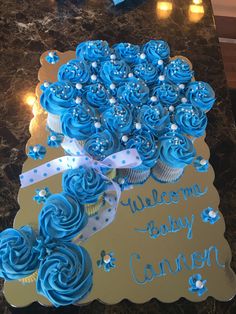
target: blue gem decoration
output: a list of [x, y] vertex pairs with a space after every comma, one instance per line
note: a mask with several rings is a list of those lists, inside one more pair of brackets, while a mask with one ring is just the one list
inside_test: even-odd
[[42, 159], [45, 157], [46, 152], [46, 148], [43, 146], [39, 144], [34, 145], [36, 146], [31, 146], [29, 147], [29, 151], [27, 155], [31, 158], [35, 160]]
[[35, 190], [36, 194], [33, 198], [33, 200], [37, 202], [38, 204], [45, 203], [45, 202], [47, 199], [51, 194], [51, 193], [48, 187], [44, 187], [43, 189], [37, 189]]
[[62, 134], [51, 132], [49, 136], [48, 137], [47, 142], [48, 146], [58, 148], [56, 147], [60, 147], [61, 143], [62, 143], [63, 139], [64, 138]]
[[194, 161], [193, 165], [194, 165], [196, 171], [199, 172], [207, 172], [209, 168], [209, 164], [208, 160], [205, 160], [202, 156], [198, 156]]
[[108, 272], [112, 269], [116, 267], [117, 266], [113, 263], [117, 260], [113, 257], [114, 255], [114, 253], [113, 252], [107, 253], [103, 250], [101, 252], [101, 259], [97, 261], [97, 265], [99, 268], [103, 268], [104, 271]]
[[195, 274], [189, 278], [189, 282], [190, 288], [189, 286], [189, 291], [193, 293], [197, 293], [200, 298], [207, 290], [208, 290], [206, 286], [206, 280], [202, 280], [202, 276], [199, 274]]
[[201, 214], [202, 221], [206, 223], [215, 224], [220, 218], [220, 216], [219, 211], [215, 211], [213, 208], [209, 207], [205, 209], [204, 209]]
[[56, 52], [50, 51], [52, 52], [49, 52], [45, 59], [46, 59], [47, 62], [51, 64], [54, 64], [58, 62], [59, 61], [59, 57]]

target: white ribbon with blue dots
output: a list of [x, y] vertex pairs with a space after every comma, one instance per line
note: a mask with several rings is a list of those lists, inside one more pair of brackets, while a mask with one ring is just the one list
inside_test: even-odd
[[139, 166], [142, 162], [136, 149], [127, 149], [113, 154], [107, 157], [102, 161], [93, 160], [90, 156], [84, 154], [82, 146], [75, 140], [65, 138], [62, 144], [62, 146], [66, 152], [70, 154], [70, 155], [60, 157], [39, 166], [20, 175], [21, 188], [25, 188], [31, 185], [63, 172], [69, 169], [76, 169], [82, 166], [95, 168], [100, 174], [102, 176], [111, 183], [109, 186], [105, 197], [106, 203], [109, 203], [109, 208], [103, 206], [95, 216], [89, 217], [88, 223], [81, 233], [79, 238], [74, 241], [78, 242], [84, 241], [97, 232], [101, 230], [112, 222], [116, 215], [117, 208], [121, 194], [121, 190], [118, 184], [101, 173], [101, 168], [105, 167], [113, 169], [131, 168]]

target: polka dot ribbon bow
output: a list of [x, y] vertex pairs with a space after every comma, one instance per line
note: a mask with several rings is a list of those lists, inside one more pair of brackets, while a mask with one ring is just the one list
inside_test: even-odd
[[119, 185], [109, 178], [102, 174], [101, 169], [104, 168], [116, 169], [133, 168], [139, 166], [142, 162], [140, 157], [136, 149], [127, 149], [113, 154], [100, 161], [95, 160], [90, 156], [85, 154], [83, 147], [76, 140], [65, 138], [61, 145], [63, 148], [69, 155], [60, 157], [43, 164], [20, 175], [21, 188], [24, 188], [70, 169], [76, 169], [82, 166], [95, 168], [100, 174], [104, 178], [111, 183], [108, 187], [106, 194], [106, 201], [110, 204], [109, 208], [103, 208], [94, 216], [89, 217], [88, 223], [85, 228], [84, 228], [80, 237], [80, 241], [85, 240], [95, 233], [102, 229], [114, 220], [121, 193], [121, 189]]

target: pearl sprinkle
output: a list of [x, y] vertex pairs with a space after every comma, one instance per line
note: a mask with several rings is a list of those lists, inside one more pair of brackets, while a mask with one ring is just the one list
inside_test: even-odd
[[171, 128], [170, 126], [171, 130], [176, 131], [178, 128], [179, 127], [175, 124], [171, 124]]
[[81, 88], [82, 90], [82, 84], [81, 83], [77, 83], [76, 85], [76, 89], [80, 90]]
[[101, 127], [101, 123], [99, 122], [95, 122], [94, 127], [95, 125], [95, 128], [99, 129]]
[[204, 286], [203, 282], [201, 280], [197, 280], [196, 283], [197, 284], [195, 284], [198, 289], [202, 289]]
[[141, 128], [141, 122], [140, 124], [139, 122], [135, 124], [135, 128], [138, 130], [142, 129]]
[[122, 137], [122, 141], [125, 142], [129, 141], [128, 140], [128, 136], [127, 135], [123, 135]]
[[203, 166], [207, 164], [207, 160], [203, 159], [201, 161], [200, 159], [200, 164]]
[[40, 197], [45, 197], [47, 193], [46, 190], [43, 189], [39, 191], [38, 194]]
[[97, 77], [94, 73], [92, 76], [91, 74], [91, 79], [92, 81], [96, 81], [97, 79]]
[[109, 99], [111, 100], [109, 100], [111, 104], [115, 104], [116, 103], [116, 99], [113, 97], [111, 98]]
[[153, 96], [149, 99], [153, 102], [156, 102], [157, 101], [157, 97], [156, 96]]
[[208, 217], [215, 218], [217, 216], [216, 212], [212, 210], [210, 211], [209, 211], [208, 215], [210, 216]]

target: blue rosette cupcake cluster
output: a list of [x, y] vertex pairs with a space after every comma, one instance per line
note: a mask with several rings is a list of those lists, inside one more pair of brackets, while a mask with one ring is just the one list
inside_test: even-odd
[[92, 261], [87, 251], [82, 247], [75, 243], [81, 231], [87, 225], [88, 219], [84, 205], [70, 194], [62, 192], [63, 193], [51, 195], [46, 201], [40, 212], [38, 220], [38, 231], [29, 226], [24, 226], [17, 230], [11, 228], [7, 229], [0, 233], [0, 277], [4, 278], [6, 281], [17, 280], [24, 284], [36, 282], [36, 287], [37, 293], [43, 295], [56, 307], [75, 304], [85, 297], [92, 290], [93, 280]]
[[[159, 171], [155, 171], [162, 163], [163, 137], [166, 133], [169, 138], [173, 125], [178, 136], [186, 143], [204, 135], [207, 124], [206, 112], [211, 109], [215, 101], [215, 95], [213, 90], [207, 82], [195, 81], [191, 62], [185, 57], [181, 56], [171, 57], [169, 44], [163, 40], [156, 40], [152, 39], [143, 45], [138, 45], [130, 43], [120, 43], [110, 46], [106, 41], [98, 40], [82, 42], [76, 47], [76, 57], [60, 67], [58, 71], [58, 81], [50, 84], [43, 88], [41, 99], [41, 105], [48, 113], [48, 126], [51, 131], [57, 133], [62, 133], [66, 138], [75, 139], [82, 149], [84, 153], [96, 160], [100, 161], [112, 154], [132, 147], [138, 149], [143, 164], [136, 169], [116, 170], [112, 172], [112, 178], [123, 176], [128, 184], [143, 183], [153, 171], [155, 178], [165, 182], [164, 176], [158, 177]], [[187, 154], [195, 152], [189, 143], [185, 148]], [[168, 176], [168, 182], [175, 181], [177, 176], [173, 175], [172, 180]], [[105, 174], [111, 172], [104, 169]]]

